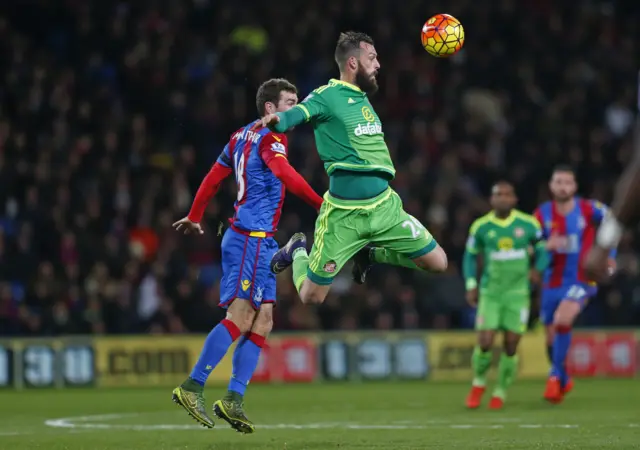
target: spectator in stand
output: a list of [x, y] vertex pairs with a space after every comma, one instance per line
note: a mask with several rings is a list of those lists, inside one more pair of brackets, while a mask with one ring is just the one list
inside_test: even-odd
[[[275, 330], [471, 327], [458, 268], [469, 223], [489, 209], [485, 199], [493, 179], [511, 177], [519, 193], [521, 210], [530, 211], [545, 198], [550, 167], [560, 162], [576, 166], [582, 194], [608, 202], [613, 181], [629, 157], [639, 39], [632, 33], [640, 19], [636, 8], [603, 0], [592, 0], [579, 8], [550, 0], [485, 2], [451, 1], [430, 3], [431, 14], [446, 10], [460, 19], [469, 33], [463, 52], [448, 60], [432, 59], [419, 45], [419, 30], [429, 14], [421, 0], [293, 3], [286, 9], [257, 4], [252, 8], [227, 0], [210, 0], [159, 2], [68, 0], [61, 6], [46, 2], [20, 2], [0, 9], [0, 335], [47, 335], [77, 333], [172, 333], [208, 331], [224, 314], [216, 307], [220, 277], [218, 228], [231, 214], [235, 188], [230, 180], [205, 212], [205, 236], [184, 238], [171, 231], [170, 223], [185, 214], [198, 185], [234, 129], [255, 118], [253, 101], [257, 86], [268, 77], [285, 76], [295, 82], [303, 95], [335, 75], [332, 53], [339, 31], [356, 28], [374, 36], [382, 65], [379, 93], [372, 99], [385, 124], [385, 136], [399, 173], [393, 183], [409, 212], [424, 221], [450, 256], [450, 273], [437, 277], [386, 267], [377, 268], [365, 287], [352, 285], [347, 274], [336, 279], [326, 303], [318, 309], [303, 308], [286, 276], [280, 280]], [[639, 234], [636, 230], [627, 234], [620, 250], [619, 276], [589, 307], [581, 325], [624, 326], [640, 324]], [[290, 160], [318, 192], [328, 188], [309, 130], [295, 130], [290, 137]], [[285, 205], [279, 240], [299, 229], [312, 231], [315, 216], [290, 195]]]

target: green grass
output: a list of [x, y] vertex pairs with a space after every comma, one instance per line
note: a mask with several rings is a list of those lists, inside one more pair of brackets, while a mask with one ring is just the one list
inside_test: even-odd
[[[552, 406], [541, 401], [543, 382], [515, 382], [505, 409], [498, 412], [486, 410], [468, 411], [462, 407], [468, 384], [426, 382], [265, 386], [251, 385], [247, 402], [247, 413], [258, 426], [254, 435], [239, 435], [220, 422], [214, 430], [201, 429], [177, 406], [171, 402], [171, 389], [127, 389], [0, 392], [0, 449], [68, 449], [72, 450], [141, 449], [273, 450], [378, 449], [622, 449], [640, 448], [640, 385], [636, 380], [578, 380], [574, 390], [562, 405]], [[225, 391], [207, 390], [209, 404]]]

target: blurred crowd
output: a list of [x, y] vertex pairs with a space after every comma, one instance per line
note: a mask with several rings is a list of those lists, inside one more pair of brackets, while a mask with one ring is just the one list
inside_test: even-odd
[[[546, 184], [554, 163], [570, 163], [577, 169], [581, 194], [608, 202], [617, 173], [629, 158], [638, 64], [640, 9], [634, 2], [525, 0], [471, 1], [322, 0], [253, 2], [251, 6], [226, 0], [119, 1], [77, 0], [26, 0], [0, 4], [0, 335], [45, 335], [79, 333], [175, 333], [208, 331], [224, 314], [218, 307], [220, 225], [232, 214], [235, 185], [231, 179], [208, 207], [203, 237], [183, 237], [171, 230], [171, 223], [187, 213], [198, 185], [234, 130], [256, 118], [255, 91], [262, 81], [278, 75], [297, 84], [301, 97], [338, 74], [332, 56], [339, 31], [357, 29], [373, 35], [381, 61], [380, 92], [371, 99], [383, 122], [386, 139], [399, 172], [393, 184], [409, 212], [426, 224], [451, 257], [448, 274], [436, 276], [379, 266], [365, 287], [351, 284], [347, 271], [337, 278], [327, 302], [317, 309], [302, 307], [287, 275], [280, 278], [275, 330], [471, 328], [474, 312], [466, 306], [459, 265], [470, 222], [488, 210], [487, 196], [492, 181], [507, 176], [517, 185], [520, 209], [529, 212], [548, 197]], [[639, 234], [630, 232], [620, 246], [617, 278], [592, 302], [582, 320], [584, 326], [627, 326], [640, 324]], [[429, 15], [445, 11], [457, 16], [466, 28], [465, 50], [447, 61], [430, 57], [420, 46], [419, 31]], [[308, 127], [300, 127], [291, 134], [290, 160], [319, 193], [328, 185]], [[312, 232], [316, 213], [297, 199], [288, 196], [277, 238], [282, 243], [294, 231]]]

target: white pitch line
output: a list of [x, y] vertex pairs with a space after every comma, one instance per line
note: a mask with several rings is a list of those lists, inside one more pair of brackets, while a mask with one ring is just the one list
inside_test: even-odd
[[[392, 424], [366, 424], [327, 422], [298, 424], [286, 423], [257, 425], [262, 430], [298, 430], [321, 429], [372, 430], [403, 430], [450, 429], [462, 430], [479, 429], [503, 429], [507, 428], [530, 429], [550, 428], [563, 429], [575, 429], [581, 426], [577, 424], [542, 424], [512, 423], [490, 423], [494, 422], [508, 422], [500, 419], [481, 423], [454, 423], [442, 421], [427, 421], [419, 423], [407, 421], [402, 423], [396, 422]], [[131, 413], [127, 414], [115, 414], [89, 415], [45, 420], [45, 425], [49, 427], [68, 429], [75, 431], [83, 430], [87, 431], [94, 430], [121, 430], [144, 431], [167, 430], [204, 430], [201, 426], [193, 424], [124, 424], [102, 423], [105, 421], [136, 417], [141, 414]], [[622, 424], [622, 426], [637, 428], [640, 424]], [[231, 429], [225, 427], [221, 429]]]

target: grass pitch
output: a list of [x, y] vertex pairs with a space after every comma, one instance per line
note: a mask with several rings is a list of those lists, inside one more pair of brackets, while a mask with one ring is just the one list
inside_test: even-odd
[[[541, 400], [543, 382], [516, 382], [512, 389], [505, 410], [497, 412], [484, 409], [469, 411], [462, 408], [469, 384], [427, 382], [298, 385], [278, 386], [250, 386], [246, 407], [248, 416], [256, 423], [257, 431], [252, 435], [240, 435], [218, 420], [213, 431], [201, 428], [171, 401], [171, 389], [48, 390], [6, 391], [0, 393], [0, 450], [45, 449], [49, 450], [202, 449], [210, 450], [447, 449], [640, 449], [640, 383], [635, 380], [577, 380], [574, 390], [560, 406], [548, 405]], [[207, 399], [210, 404], [225, 392], [221, 389], [207, 389]]]

